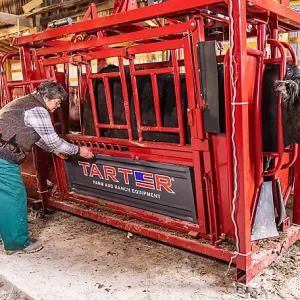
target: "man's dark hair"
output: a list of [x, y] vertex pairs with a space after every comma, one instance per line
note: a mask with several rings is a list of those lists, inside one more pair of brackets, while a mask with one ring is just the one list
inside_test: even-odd
[[66, 100], [67, 98], [67, 94], [63, 86], [60, 84], [53, 81], [43, 81], [35, 90], [35, 92], [39, 95], [45, 100], [59, 99]]

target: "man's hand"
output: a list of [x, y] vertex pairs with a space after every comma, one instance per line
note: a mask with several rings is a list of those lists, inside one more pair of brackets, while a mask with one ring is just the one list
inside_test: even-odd
[[82, 146], [81, 148], [80, 146], [80, 153], [79, 155], [84, 158], [88, 159], [92, 159], [94, 156], [93, 152], [87, 147], [86, 146]]
[[55, 155], [59, 157], [64, 160], [66, 160], [68, 157], [68, 155], [62, 153], [56, 152], [55, 151]]

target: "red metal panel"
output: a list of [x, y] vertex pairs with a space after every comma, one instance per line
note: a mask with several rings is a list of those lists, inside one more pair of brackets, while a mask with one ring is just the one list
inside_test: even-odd
[[212, 141], [213, 145], [215, 168], [215, 182], [217, 193], [217, 198], [219, 209], [219, 213], [217, 217], [220, 223], [220, 229], [219, 229], [221, 233], [226, 233], [229, 237], [234, 238], [234, 230], [230, 215], [231, 211], [231, 199], [228, 188], [228, 184], [224, 184], [224, 181], [228, 183], [231, 176], [228, 172], [227, 143], [225, 135], [212, 135]]
[[[247, 171], [248, 181], [247, 180], [248, 195], [250, 195], [249, 205], [251, 206], [255, 193], [255, 175], [254, 171], [255, 153], [255, 149], [250, 146], [254, 145], [257, 139], [257, 134], [253, 122], [255, 114], [255, 105], [254, 98], [255, 86], [257, 83], [257, 67], [258, 61], [256, 57], [248, 54], [246, 60], [248, 68], [247, 71], [247, 81], [244, 83], [247, 88], [247, 97], [244, 99], [243, 104], [236, 104], [237, 107], [247, 105], [248, 107], [247, 111], [248, 111], [247, 119], [249, 123], [247, 125], [247, 130], [245, 130], [245, 135], [247, 135], [248, 143], [245, 145], [247, 153], [247, 157], [249, 164], [247, 167]], [[232, 208], [232, 202], [234, 187], [234, 181], [233, 174], [234, 164], [232, 155], [233, 151], [231, 138], [232, 136], [232, 125], [231, 121], [232, 107], [230, 89], [226, 90], [225, 89], [226, 121], [227, 151], [228, 155], [227, 159], [228, 163], [228, 174], [232, 174], [228, 176], [228, 198], [222, 198], [222, 214], [228, 218], [231, 214]], [[229, 53], [227, 52], [225, 59], [224, 80], [225, 78], [224, 85], [227, 86], [230, 84], [229, 79]], [[226, 224], [222, 225], [226, 234], [233, 234], [234, 230], [232, 222], [228, 222], [228, 219], [225, 219]], [[259, 175], [260, 180], [262, 180], [262, 171]], [[251, 53], [252, 54], [260, 54], [259, 52]], [[261, 157], [260, 162], [261, 164]]]

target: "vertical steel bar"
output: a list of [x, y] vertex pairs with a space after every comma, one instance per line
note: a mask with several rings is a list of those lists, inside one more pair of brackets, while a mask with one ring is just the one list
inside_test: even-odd
[[112, 102], [111, 96], [109, 83], [109, 79], [106, 77], [103, 78], [103, 79], [105, 94], [106, 98], [106, 102], [107, 106], [109, 119], [110, 123], [110, 125], [113, 125], [114, 123], [114, 118]]
[[262, 142], [262, 95], [263, 73], [264, 65], [263, 60], [265, 51], [266, 39], [266, 24], [259, 24], [257, 27], [258, 33], [257, 40], [258, 50], [262, 51], [261, 56], [257, 57], [257, 67], [256, 82], [254, 98], [254, 132], [256, 133], [257, 137], [255, 141], [254, 164], [255, 172], [255, 192], [253, 202], [251, 208], [251, 227], [252, 227], [256, 210], [259, 194], [260, 187], [263, 181], [263, 158], [262, 151], [263, 153]]
[[[192, 43], [189, 37], [183, 39], [184, 59], [184, 64], [186, 72], [186, 81], [187, 91], [188, 105], [188, 109], [192, 111], [192, 114], [196, 107], [196, 101], [195, 88], [196, 88], [194, 80], [194, 67], [191, 49], [192, 45]], [[190, 127], [191, 135], [191, 143], [193, 143], [193, 139], [199, 138], [202, 139], [204, 138], [202, 122], [202, 114], [199, 114], [200, 118], [199, 120], [195, 120], [194, 124]]]
[[[232, 91], [231, 96], [231, 120], [235, 134], [231, 136], [233, 147], [233, 166], [235, 171], [233, 175], [234, 192], [233, 201], [237, 207], [235, 217], [237, 229], [238, 251], [244, 255], [237, 256], [236, 261], [237, 269], [243, 271], [237, 273], [237, 277], [243, 276], [245, 272], [251, 265], [251, 256], [247, 254], [251, 252], [251, 234], [250, 211], [251, 200], [252, 196], [250, 192], [250, 176], [249, 171], [250, 167], [249, 142], [249, 122], [248, 99], [247, 70], [247, 66], [245, 63], [247, 60], [246, 35], [246, 8], [247, 4], [245, 0], [232, 1], [229, 8], [230, 24], [231, 28], [230, 33], [233, 38], [231, 42], [232, 56], [231, 78], [233, 78], [231, 83], [231, 87]], [[236, 82], [235, 88], [232, 84], [234, 82]]]
[[[289, 161], [290, 162], [288, 162], [282, 166], [282, 169], [288, 168], [292, 166], [295, 162], [297, 158], [298, 152], [298, 144], [293, 144], [292, 147], [292, 152], [291, 157]], [[293, 47], [289, 44], [285, 42], [281, 42], [281, 43], [290, 53], [294, 63], [296, 66], [298, 63], [297, 56], [295, 51]]]
[[79, 118], [81, 134], [85, 135], [84, 129], [82, 125], [82, 109], [84, 102], [83, 88], [82, 75], [82, 65], [78, 65], [77, 68], [77, 74], [78, 90], [79, 108]]
[[143, 141], [143, 137], [141, 128], [142, 124], [140, 106], [138, 93], [138, 89], [136, 77], [134, 74], [135, 70], [134, 63], [134, 58], [130, 58], [129, 61], [129, 65], [131, 76], [131, 80], [133, 92], [133, 97], [134, 101], [135, 111], [137, 125], [138, 137], [139, 141]]
[[202, 97], [202, 95], [200, 83], [201, 73], [199, 77], [199, 75], [200, 71], [198, 67], [199, 66], [197, 50], [198, 46], [198, 42], [203, 41], [205, 41], [205, 31], [204, 22], [202, 17], [197, 17], [197, 19], [195, 19], [195, 21], [197, 25], [197, 29], [193, 31], [193, 44], [194, 58], [193, 56], [195, 68], [194, 70], [195, 74], [194, 73], [196, 85], [195, 83], [195, 85], [197, 97], [197, 103], [201, 109], [204, 109], [204, 101]]
[[64, 71], [65, 77], [64, 75], [64, 80], [63, 84], [68, 95], [66, 100], [64, 104], [62, 105], [61, 106], [58, 111], [59, 117], [59, 121], [61, 125], [61, 133], [63, 134], [67, 134], [69, 131], [69, 105], [70, 101], [69, 92], [69, 67], [68, 63], [65, 63], [64, 66]]
[[177, 110], [178, 124], [180, 140], [180, 145], [184, 145], [185, 143], [184, 125], [183, 120], [182, 102], [181, 97], [180, 77], [179, 70], [178, 61], [177, 57], [176, 50], [172, 50], [171, 52], [174, 76], [174, 82], [175, 90], [176, 102]]
[[160, 128], [162, 127], [162, 120], [160, 106], [159, 90], [158, 89], [157, 75], [153, 73], [151, 73], [151, 77], [153, 94], [154, 104], [156, 119], [156, 126]]
[[[32, 64], [30, 52], [29, 48], [22, 47], [21, 46], [19, 50], [20, 56], [20, 61], [22, 72], [24, 82], [29, 80], [29, 73], [32, 72]], [[28, 86], [25, 86], [25, 94], [26, 94], [30, 93], [29, 88]]]
[[93, 86], [92, 80], [89, 76], [91, 75], [91, 65], [89, 64], [86, 65], [87, 83], [89, 91], [90, 100], [92, 109], [93, 119], [95, 128], [96, 136], [99, 137], [100, 137], [100, 130], [97, 125], [98, 125], [99, 122], [98, 119], [97, 109], [95, 96]]
[[[192, 53], [192, 42], [190, 37], [183, 38], [184, 64], [186, 72], [186, 80], [188, 103], [188, 110], [190, 110], [192, 115], [193, 124], [190, 124], [191, 140], [191, 144], [193, 148], [194, 141], [200, 138], [203, 138], [203, 134], [199, 136], [198, 132], [202, 130], [202, 113], [196, 115], [195, 111], [196, 109], [195, 85], [194, 76], [194, 67]], [[193, 154], [195, 189], [197, 208], [198, 224], [201, 232], [206, 233], [208, 229], [207, 226], [206, 209], [203, 192], [204, 191], [203, 184], [203, 166], [201, 163], [201, 155], [199, 151], [195, 150]]]
[[41, 71], [45, 78], [51, 78], [50, 69], [50, 67], [48, 66], [44, 66], [43, 61], [40, 61]]
[[35, 48], [34, 50], [33, 48], [32, 53], [33, 58], [36, 74], [37, 72], [37, 77], [40, 78], [42, 78], [41, 70], [38, 56], [37, 56]]
[[120, 78], [121, 82], [123, 96], [124, 102], [124, 108], [125, 112], [126, 122], [128, 129], [128, 134], [129, 140], [133, 140], [133, 138], [131, 124], [130, 107], [128, 93], [126, 77], [124, 66], [123, 58], [122, 57], [118, 57], [119, 65]]
[[203, 175], [204, 166], [201, 162], [201, 158], [200, 151], [193, 151], [194, 176], [195, 184], [195, 188], [196, 202], [197, 212], [198, 222], [199, 228], [202, 233], [207, 233], [208, 230], [207, 225], [207, 221], [209, 221], [207, 218], [207, 213], [206, 215], [207, 208], [204, 201], [204, 186]]
[[8, 60], [8, 55], [5, 55], [1, 60], [1, 70], [2, 74], [1, 74], [5, 91], [6, 93], [6, 98], [7, 96], [6, 103], [12, 102], [10, 101], [14, 100], [12, 98], [12, 92], [8, 86], [8, 82], [6, 74], [6, 71], [4, 65], [7, 58]]
[[52, 78], [56, 78], [55, 73], [55, 67], [54, 66], [50, 66], [49, 69], [50, 77]]
[[[271, 38], [275, 40], [278, 40], [279, 30], [278, 28], [273, 28], [271, 31]], [[274, 58], [278, 58], [278, 53], [277, 48], [273, 45], [271, 45], [271, 57]]]

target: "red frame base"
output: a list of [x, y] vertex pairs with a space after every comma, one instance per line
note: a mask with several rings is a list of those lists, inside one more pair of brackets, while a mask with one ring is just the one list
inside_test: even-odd
[[[222, 242], [218, 241], [213, 245], [203, 239], [198, 239], [199, 236], [193, 237], [187, 234], [186, 237], [177, 235], [175, 231], [171, 233], [157, 227], [156, 225], [155, 228], [150, 228], [140, 222], [136, 223], [136, 219], [125, 220], [124, 216], [116, 217], [108, 215], [104, 213], [102, 214], [80, 207], [76, 203], [54, 200], [56, 199], [50, 197], [49, 206], [82, 217], [140, 235], [161, 242], [197, 253], [203, 255], [215, 258], [229, 263], [235, 255], [235, 253], [224, 248], [222, 248]], [[277, 238], [270, 241], [266, 244], [265, 248], [256, 247], [256, 252], [252, 254], [251, 258], [252, 264], [246, 271], [236, 268], [236, 281], [245, 284], [247, 284], [278, 258], [278, 256], [287, 251], [289, 247], [293, 245], [296, 241], [300, 239], [300, 226], [293, 225], [285, 231], [284, 238]], [[234, 265], [236, 262], [236, 257], [231, 261]]]

